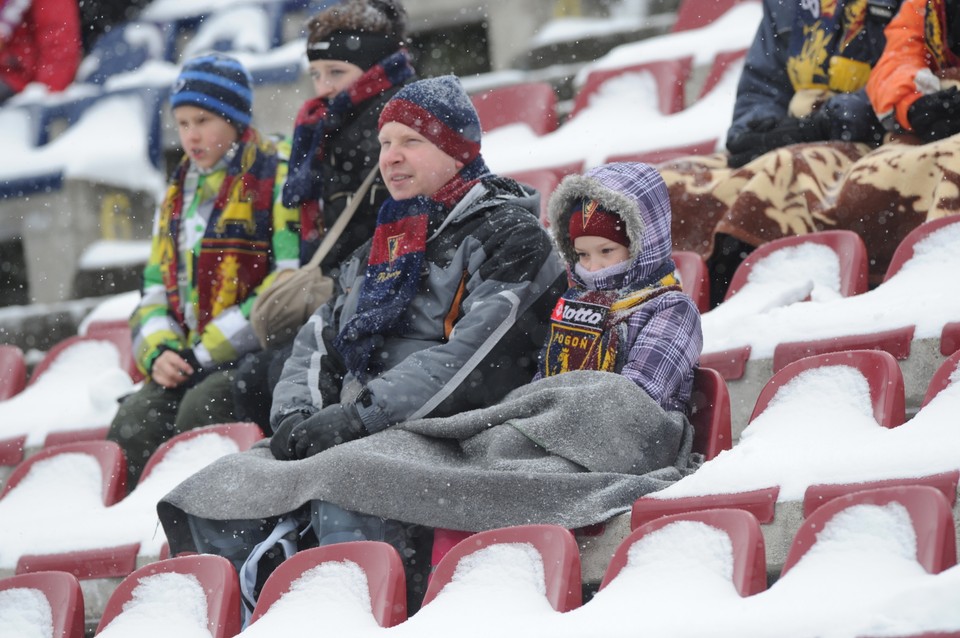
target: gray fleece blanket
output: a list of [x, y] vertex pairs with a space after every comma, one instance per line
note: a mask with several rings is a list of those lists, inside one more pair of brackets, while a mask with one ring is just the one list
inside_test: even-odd
[[185, 480], [158, 503], [158, 512], [173, 553], [194, 549], [184, 514], [217, 520], [262, 518], [287, 513], [316, 498], [355, 511], [426, 526], [471, 531], [529, 523], [552, 523], [572, 529], [597, 523], [628, 510], [637, 497], [662, 488], [695, 470], [702, 458], [691, 452], [693, 429], [683, 414], [664, 411], [630, 380], [610, 372], [578, 371], [550, 377], [516, 389], [496, 405], [447, 417], [410, 421], [300, 461], [277, 461], [265, 445], [222, 458]]

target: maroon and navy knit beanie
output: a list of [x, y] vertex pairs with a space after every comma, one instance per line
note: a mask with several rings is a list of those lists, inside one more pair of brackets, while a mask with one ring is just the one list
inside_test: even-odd
[[602, 208], [597, 200], [585, 199], [578, 202], [570, 218], [568, 227], [569, 239], [572, 244], [578, 236], [595, 236], [604, 238], [629, 248], [630, 241], [626, 231], [626, 225], [619, 216]]
[[414, 129], [455, 160], [468, 164], [480, 154], [481, 128], [478, 115], [469, 97], [456, 76], [449, 75], [421, 80], [405, 86], [382, 108], [378, 128], [382, 128], [387, 122], [397, 122]]
[[191, 105], [210, 111], [226, 120], [242, 132], [250, 125], [252, 114], [252, 79], [245, 67], [237, 60], [229, 56], [217, 53], [199, 56], [186, 62], [173, 86], [170, 99], [172, 109], [185, 105]]

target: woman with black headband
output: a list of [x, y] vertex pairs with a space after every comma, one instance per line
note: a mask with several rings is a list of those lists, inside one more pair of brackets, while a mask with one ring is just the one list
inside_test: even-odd
[[[317, 13], [307, 24], [307, 57], [316, 95], [303, 104], [296, 117], [287, 179], [283, 191], [283, 203], [301, 210], [301, 263], [306, 263], [316, 251], [325, 232], [334, 224], [369, 172], [377, 166], [379, 154], [377, 123], [382, 106], [403, 86], [417, 79], [406, 47], [406, 11], [396, 0], [347, 0]], [[292, 344], [276, 344], [275, 348], [250, 355], [241, 363], [234, 392], [238, 419], [257, 422], [268, 433], [272, 392]], [[340, 262], [373, 235], [378, 211], [388, 194], [379, 176], [320, 266], [324, 273], [335, 278]]]

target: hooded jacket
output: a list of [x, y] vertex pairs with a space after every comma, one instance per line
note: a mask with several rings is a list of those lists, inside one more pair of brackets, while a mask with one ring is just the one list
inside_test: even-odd
[[534, 372], [537, 352], [544, 339], [549, 313], [564, 287], [563, 267], [538, 221], [539, 202], [511, 179], [497, 178], [475, 185], [427, 239], [423, 277], [418, 291], [404, 312], [404, 322], [411, 327], [403, 334], [385, 334], [372, 356], [377, 358], [384, 371], [362, 387], [348, 372], [336, 397], [324, 396], [324, 379], [329, 378], [330, 355], [335, 349], [330, 339], [355, 315], [370, 249], [369, 241], [342, 264], [338, 279], [343, 292], [319, 309], [299, 331], [275, 392], [270, 422], [276, 425], [293, 412], [311, 414], [333, 401], [356, 402], [364, 426], [371, 433], [410, 419], [450, 415], [495, 403], [509, 391], [529, 381]]
[[[641, 163], [619, 163], [596, 167], [585, 174], [567, 177], [552, 195], [548, 210], [551, 234], [567, 266], [571, 289], [563, 298], [569, 298], [588, 288], [587, 283], [575, 273], [577, 257], [568, 232], [571, 214], [582, 199], [597, 200], [604, 209], [619, 216], [624, 221], [630, 242], [630, 268], [624, 272], [599, 278], [593, 283], [597, 290], [626, 291], [649, 285], [656, 286], [663, 277], [673, 273], [670, 205], [667, 187], [656, 169]], [[631, 312], [623, 324], [625, 328], [615, 371], [631, 379], [666, 410], [686, 411], [692, 388], [694, 368], [698, 363], [703, 341], [699, 312], [691, 298], [678, 290], [669, 289], [661, 294], [654, 294]]]

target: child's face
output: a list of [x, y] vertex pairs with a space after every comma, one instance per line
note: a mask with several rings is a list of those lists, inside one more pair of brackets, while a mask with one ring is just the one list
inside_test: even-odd
[[629, 249], [623, 245], [603, 237], [585, 235], [577, 237], [574, 241], [574, 247], [580, 265], [589, 272], [597, 271], [625, 261], [629, 258]]
[[238, 139], [239, 133], [228, 121], [204, 109], [191, 105], [183, 105], [172, 110], [177, 127], [181, 144], [185, 152], [196, 165], [203, 169], [212, 168]]
[[330, 98], [347, 89], [364, 74], [364, 69], [350, 62], [335, 60], [316, 60], [309, 63], [309, 71], [317, 97]]

